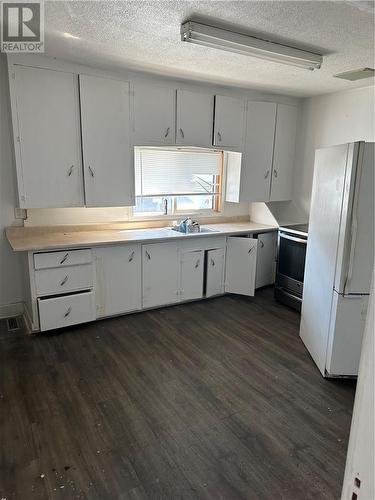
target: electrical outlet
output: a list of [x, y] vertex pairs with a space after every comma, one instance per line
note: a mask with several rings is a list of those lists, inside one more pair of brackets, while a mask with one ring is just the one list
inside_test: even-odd
[[15, 208], [15, 217], [16, 219], [20, 219], [24, 220], [27, 219], [27, 214], [26, 209], [19, 208]]

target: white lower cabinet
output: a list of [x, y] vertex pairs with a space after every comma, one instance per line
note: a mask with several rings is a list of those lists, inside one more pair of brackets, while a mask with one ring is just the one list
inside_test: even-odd
[[96, 311], [97, 317], [104, 317], [128, 312], [137, 310], [141, 308], [141, 251], [139, 245], [120, 245], [116, 246], [107, 246], [94, 249], [96, 277]]
[[183, 251], [180, 255], [180, 300], [182, 301], [202, 298], [203, 294], [204, 259], [204, 250], [192, 250], [190, 251]]
[[269, 232], [258, 235], [258, 247], [257, 254], [256, 273], [255, 288], [259, 288], [265, 286], [273, 284], [275, 280], [276, 247], [277, 245], [277, 232]]
[[39, 298], [38, 301], [40, 325], [40, 330], [45, 331], [64, 327], [91, 321], [96, 320], [95, 309], [95, 300], [93, 291], [90, 291], [49, 298]]
[[225, 252], [223, 247], [218, 249], [208, 250], [206, 260], [206, 297], [209, 297], [221, 294], [223, 293], [224, 289], [223, 275], [224, 271], [224, 260]]
[[175, 303], [179, 301], [179, 261], [178, 257], [179, 253], [177, 243], [158, 243], [142, 245], [142, 287], [143, 295], [142, 300], [143, 308], [157, 307], [157, 306]]
[[28, 268], [30, 276], [30, 298], [28, 312], [33, 331], [45, 331], [139, 310], [228, 293], [232, 293], [253, 296], [255, 288], [273, 283], [277, 232], [258, 234], [258, 240], [249, 235], [225, 237], [206, 237], [147, 244], [135, 243], [112, 245], [87, 249], [37, 253], [30, 252], [28, 258]]
[[226, 265], [225, 292], [250, 296], [254, 296], [255, 286], [255, 278], [257, 255], [257, 239], [245, 237], [227, 237]]

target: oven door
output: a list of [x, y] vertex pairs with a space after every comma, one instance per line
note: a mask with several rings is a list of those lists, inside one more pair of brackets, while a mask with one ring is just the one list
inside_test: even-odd
[[302, 298], [303, 283], [305, 264], [307, 243], [307, 239], [305, 238], [281, 232], [279, 234], [278, 256], [277, 265], [277, 284], [285, 289], [295, 293]]

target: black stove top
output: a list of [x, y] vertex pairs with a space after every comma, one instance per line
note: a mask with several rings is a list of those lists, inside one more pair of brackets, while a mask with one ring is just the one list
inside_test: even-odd
[[279, 230], [286, 232], [291, 232], [297, 234], [302, 234], [307, 235], [308, 233], [308, 229], [309, 225], [307, 224], [287, 224], [289, 225], [280, 226]]

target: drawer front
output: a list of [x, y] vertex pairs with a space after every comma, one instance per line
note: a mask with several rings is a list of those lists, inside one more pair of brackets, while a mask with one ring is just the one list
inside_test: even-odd
[[44, 299], [38, 299], [40, 322], [40, 330], [45, 331], [95, 320], [95, 302], [94, 291]]
[[35, 271], [35, 277], [36, 291], [38, 296], [65, 293], [71, 291], [93, 288], [93, 269], [92, 264], [86, 264], [81, 266], [68, 266], [60, 268], [42, 269]]
[[92, 262], [92, 254], [91, 249], [84, 249], [80, 250], [70, 250], [65, 251], [53, 252], [38, 253], [34, 254], [34, 265], [35, 269], [55, 268], [66, 266], [86, 264]]

